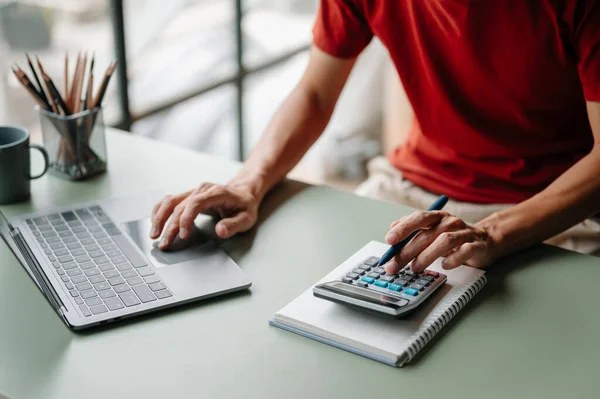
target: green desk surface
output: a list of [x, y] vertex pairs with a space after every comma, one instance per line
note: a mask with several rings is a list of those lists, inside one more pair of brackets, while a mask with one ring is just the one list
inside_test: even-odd
[[[412, 211], [407, 207], [360, 198], [327, 188], [286, 181], [268, 197], [263, 207], [258, 229], [225, 243], [228, 252], [254, 280], [250, 291], [200, 302], [84, 333], [73, 333], [65, 327], [4, 244], [0, 244], [0, 393], [12, 399], [127, 398], [372, 398], [377, 394], [397, 398], [600, 398], [597, 377], [600, 358], [600, 301], [597, 295], [600, 278], [600, 259], [541, 246], [501, 262], [489, 273], [490, 282], [484, 291], [414, 363], [400, 370], [269, 326], [267, 322], [272, 315], [370, 240], [382, 240], [391, 221]], [[173, 194], [205, 181], [226, 182], [239, 169], [239, 164], [111, 130], [108, 134], [109, 173], [87, 182], [71, 183], [49, 176], [33, 182], [31, 202], [0, 208], [9, 215], [89, 200], [132, 195], [157, 188]]]

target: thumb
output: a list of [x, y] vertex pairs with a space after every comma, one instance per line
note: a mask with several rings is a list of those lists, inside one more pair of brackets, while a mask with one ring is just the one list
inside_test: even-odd
[[231, 217], [223, 219], [217, 223], [215, 229], [218, 236], [223, 239], [232, 237], [235, 234], [249, 230], [254, 225], [255, 221], [253, 217], [246, 211], [237, 214]]

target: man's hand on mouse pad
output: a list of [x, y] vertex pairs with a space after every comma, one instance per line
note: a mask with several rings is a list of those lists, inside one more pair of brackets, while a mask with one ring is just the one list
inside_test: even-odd
[[[215, 226], [216, 235], [221, 238], [228, 238], [240, 232], [248, 231], [257, 221], [257, 212], [259, 201], [243, 186], [225, 186], [209, 183], [203, 183], [195, 189], [175, 196], [168, 195], [154, 206], [152, 214], [152, 226], [150, 237], [155, 240], [162, 234], [162, 238], [158, 246], [162, 250], [167, 249], [178, 235], [183, 239], [187, 238], [192, 230], [194, 221], [198, 214], [219, 215], [222, 219]], [[168, 219], [169, 223], [165, 226]]]

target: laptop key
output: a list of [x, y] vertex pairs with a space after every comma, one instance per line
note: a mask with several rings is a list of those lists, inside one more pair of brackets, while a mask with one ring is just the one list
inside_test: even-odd
[[48, 259], [50, 262], [54, 262], [58, 260], [57, 259], [56, 257], [52, 255], [48, 255]]
[[57, 268], [57, 273], [62, 276], [63, 275], [65, 275], [65, 273], [64, 269], [60, 268], [58, 270]]
[[96, 224], [92, 226], [88, 226], [88, 230], [91, 232], [95, 232], [102, 231], [102, 228], [98, 225]]
[[132, 269], [132, 266], [128, 263], [117, 264], [116, 266], [119, 271], [124, 271]]
[[75, 257], [75, 261], [81, 264], [82, 263], [90, 261], [92, 259], [88, 256], [86, 255], [83, 255]]
[[61, 264], [60, 263], [55, 261], [56, 262], [52, 262], [53, 267], [57, 269], [61, 268]]
[[138, 298], [133, 292], [129, 291], [129, 292], [120, 293], [119, 296], [120, 298], [127, 307], [135, 306], [140, 304], [140, 302]]
[[85, 227], [81, 226], [74, 226], [76, 227], [72, 227], [73, 234], [74, 233], [79, 233], [84, 232], [86, 231]]
[[96, 241], [92, 238], [84, 238], [80, 239], [81, 244], [86, 245], [94, 244], [95, 242]]
[[154, 294], [156, 295], [158, 299], [162, 299], [167, 298], [172, 296], [171, 292], [169, 290], [165, 289], [157, 291]]
[[126, 284], [123, 284], [115, 286], [112, 288], [118, 293], [122, 293], [130, 290], [130, 287]]
[[49, 230], [42, 233], [42, 236], [46, 238], [52, 237], [56, 237], [57, 235], [53, 230]]
[[112, 297], [105, 300], [106, 305], [111, 311], [120, 309], [124, 308], [123, 304], [120, 299], [116, 297]]
[[112, 250], [114, 251], [107, 251], [106, 254], [109, 258], [113, 258], [121, 256], [122, 254], [121, 252], [117, 250]]
[[48, 224], [44, 225], [42, 225], [38, 227], [39, 231], [47, 231], [52, 230], [52, 226]]
[[77, 209], [79, 210], [75, 210], [75, 212], [79, 217], [81, 220], [85, 221], [91, 219], [92, 217], [88, 210], [86, 209]]
[[65, 256], [63, 256], [58, 258], [58, 261], [64, 264], [65, 263], [71, 262], [75, 259], [69, 255]]
[[71, 280], [72, 283], [77, 284], [83, 283], [87, 281], [87, 280], [86, 276], [82, 275], [77, 275], [79, 276], [74, 276]]
[[91, 290], [88, 290], [80, 292], [81, 297], [85, 299], [91, 298], [92, 297], [97, 296], [97, 293], [93, 290], [89, 289]]
[[100, 306], [95, 306], [90, 308], [91, 312], [95, 315], [108, 312], [107, 308], [103, 305], [98, 305]]
[[76, 304], [80, 305], [84, 304], [84, 300], [79, 296], [75, 297], [74, 299], [76, 303]]
[[78, 268], [74, 269], [72, 269], [67, 271], [67, 275], [70, 277], [71, 277], [83, 274], [83, 272]]
[[91, 268], [93, 269], [88, 269], [84, 271], [84, 273], [86, 276], [91, 278], [92, 277], [100, 275], [100, 270], [97, 268]]
[[138, 273], [143, 277], [145, 277], [154, 274], [154, 272], [150, 267], [146, 266], [145, 267], [141, 267], [137, 269]]
[[103, 238], [107, 238], [108, 236], [103, 231], [99, 231], [98, 232], [94, 232], [93, 231], [92, 236], [97, 239]]
[[61, 242], [57, 242], [59, 243], [53, 243], [50, 245], [48, 246], [53, 250], [63, 248], [66, 246]]
[[144, 277], [145, 282], [148, 284], [154, 283], [160, 281], [160, 278], [156, 275], [149, 275], [151, 276]]
[[45, 243], [45, 239], [42, 237], [36, 237], [37, 241], [40, 243]]
[[[105, 282], [106, 281], [103, 275], [98, 274], [90, 277], [89, 280], [92, 284], [96, 284]], [[92, 270], [96, 270], [98, 269], [94, 269]], [[98, 272], [99, 274], [99, 271]]]
[[102, 291], [99, 292], [99, 296], [104, 299], [105, 299], [117, 296], [116, 295], [116, 294], [111, 288], [110, 290], [106, 290]]
[[86, 283], [81, 283], [76, 285], [77, 289], [81, 292], [82, 291], [90, 290], [92, 289], [92, 285], [88, 282], [84, 282]]
[[125, 236], [124, 237], [122, 234], [113, 236], [113, 240], [129, 261], [135, 268], [146, 266], [147, 262], [141, 257], [136, 249], [132, 245]]
[[124, 283], [126, 281], [121, 277], [120, 276], [118, 277], [111, 278], [107, 281], [109, 281], [110, 285], [114, 286], [119, 285]]
[[157, 282], [149, 285], [149, 288], [153, 291], [157, 291], [165, 289], [167, 287], [161, 282]]
[[46, 255], [50, 255], [49, 256], [53, 254], [53, 251], [50, 249], [45, 249], [44, 251]]
[[142, 302], [147, 303], [145, 302], [150, 302], [156, 300], [155, 296], [146, 285], [137, 285], [132, 287], [133, 291], [135, 292]]
[[94, 287], [96, 290], [97, 291], [101, 291], [106, 290], [110, 288], [110, 286], [108, 282], [104, 282], [96, 284], [95, 283]]
[[63, 238], [72, 237], [73, 237], [73, 234], [71, 232], [67, 230], [68, 231], [62, 231], [58, 233], [59, 237]]
[[138, 277], [134, 277], [127, 279], [127, 283], [131, 286], [132, 286], [144, 283], [141, 277], [137, 276]]
[[57, 213], [53, 214], [47, 215], [47, 217], [49, 220], [56, 219], [60, 219], [60, 215]]
[[77, 268], [79, 266], [74, 262], [67, 262], [62, 265], [65, 270], [68, 270]]
[[64, 243], [69, 244], [77, 243], [77, 238], [72, 236], [71, 237], [67, 237], [62, 240]]
[[84, 302], [90, 307], [100, 305], [104, 304], [103, 303], [102, 299], [98, 297], [93, 297], [88, 299]]
[[58, 237], [50, 237], [46, 239], [46, 242], [49, 244], [53, 244], [59, 242], [60, 242], [61, 239]]
[[105, 278], [109, 279], [114, 277], [118, 277], [119, 276], [119, 272], [118, 271], [113, 269], [113, 270], [106, 271], [104, 274]]
[[66, 282], [68, 283], [65, 283], [66, 288], [69, 290], [73, 290], [75, 288], [73, 284], [70, 282]]
[[76, 233], [75, 236], [80, 239], [89, 238], [91, 237], [89, 233], [87, 231], [83, 231], [83, 232]]
[[84, 270], [95, 268], [96, 266], [93, 262], [89, 261], [91, 262], [85, 262], [79, 263], [79, 266]]
[[109, 238], [108, 237], [106, 238], [102, 238], [97, 240], [98, 244], [102, 245], [111, 244], [114, 242]]
[[79, 243], [75, 242], [73, 243], [69, 243], [67, 246], [67, 247], [69, 250], [73, 250], [80, 249], [81, 247], [81, 245]]
[[108, 263], [109, 264], [102, 264], [97, 267], [102, 271], [105, 272], [109, 271], [114, 270], [114, 266], [112, 264]]
[[94, 259], [94, 262], [99, 265], [101, 264], [110, 263], [110, 261], [106, 256], [102, 256]]
[[95, 251], [93, 251], [89, 252], [89, 256], [93, 258], [95, 258], [100, 257], [104, 255], [103, 251], [99, 250]]
[[40, 247], [43, 249], [47, 249], [49, 248], [47, 244], [45, 243], [40, 243]]
[[110, 244], [102, 245], [102, 249], [106, 252], [115, 250], [118, 248], [113, 244], [112, 243]]
[[70, 221], [77, 220], [77, 217], [74, 212], [71, 211], [61, 212], [62, 217], [67, 221]]
[[78, 248], [80, 249], [75, 249], [71, 251], [71, 255], [73, 256], [77, 256], [86, 255], [87, 253], [84, 249]]
[[97, 251], [101, 248], [100, 247], [94, 243], [86, 245], [84, 247], [88, 252]]
[[68, 249], [62, 248], [54, 251], [54, 255], [57, 256], [61, 256], [68, 255], [69, 253]]
[[126, 257], [120, 256], [112, 259], [112, 263], [116, 265], [117, 264], [128, 262], [127, 261]]
[[137, 272], [136, 271], [132, 269], [133, 270], [128, 270], [123, 272], [122, 275], [122, 277], [126, 279], [138, 276]]
[[91, 313], [87, 307], [88, 306], [82, 305], [79, 306], [79, 307], [85, 317], [87, 317], [91, 316]]

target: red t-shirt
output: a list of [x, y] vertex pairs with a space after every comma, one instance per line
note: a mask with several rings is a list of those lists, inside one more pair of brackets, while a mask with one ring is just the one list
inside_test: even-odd
[[396, 67], [416, 116], [416, 122], [405, 143], [390, 155], [390, 160], [409, 180], [430, 191], [445, 194], [459, 200], [484, 203], [517, 203], [542, 190], [592, 149], [593, 138], [587, 115], [585, 101], [600, 101], [600, 1], [588, 0], [321, 0], [313, 32], [315, 45], [332, 56], [346, 58], [357, 57], [375, 34], [387, 48]]

